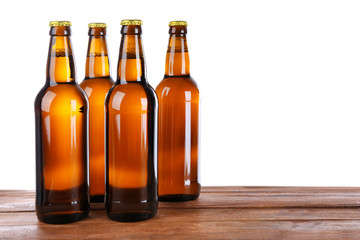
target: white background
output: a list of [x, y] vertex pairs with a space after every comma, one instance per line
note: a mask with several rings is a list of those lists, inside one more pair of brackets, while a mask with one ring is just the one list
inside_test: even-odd
[[115, 76], [120, 38], [120, 20], [127, 18], [138, 18], [143, 20], [143, 38], [149, 83], [155, 88], [163, 77], [166, 50], [168, 41], [168, 21], [173, 20], [188, 20], [188, 41], [191, 64], [191, 73], [200, 87], [202, 100], [201, 157], [201, 173], [202, 185], [296, 185], [319, 186], [360, 186], [360, 5], [358, 1], [303, 0], [299, 1], [197, 1], [193, 0], [169, 1], [66, 1], [12, 1], [0, 2], [0, 62], [1, 77], [0, 98], [0, 189], [35, 189], [35, 138], [33, 100], [45, 82], [45, 73], [49, 39], [48, 22], [52, 20], [72, 20], [72, 39], [77, 67], [77, 83], [81, 82], [84, 76], [85, 59], [88, 41], [87, 26], [88, 22], [105, 22], [109, 25], [107, 38], [113, 79]]

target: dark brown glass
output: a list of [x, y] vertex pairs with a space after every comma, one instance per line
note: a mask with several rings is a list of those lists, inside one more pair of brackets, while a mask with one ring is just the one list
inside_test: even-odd
[[141, 40], [141, 25], [123, 25], [121, 31], [122, 37], [120, 47], [118, 69], [118, 77], [116, 82], [109, 92], [105, 102], [106, 112], [106, 211], [109, 218], [113, 220], [125, 222], [138, 221], [150, 218], [156, 215], [158, 207], [156, 174], [155, 169], [155, 163], [157, 160], [157, 100], [155, 92], [146, 79], [145, 64]]
[[89, 186], [90, 202], [104, 202], [105, 188], [105, 155], [104, 151], [105, 147], [104, 141], [105, 129], [104, 123], [105, 115], [104, 104], [107, 93], [114, 83], [114, 82], [110, 76], [109, 63], [106, 40], [106, 27], [91, 27], [88, 32], [89, 40], [86, 63], [85, 79], [83, 81], [80, 85], [87, 95], [89, 102]]
[[201, 187], [198, 180], [199, 136], [199, 91], [196, 84], [190, 75], [190, 66], [186, 36], [187, 31], [186, 26], [171, 26], [169, 31], [170, 35], [168, 49], [166, 57], [165, 74], [164, 78], [157, 87], [156, 90], [159, 102], [159, 116], [158, 179], [159, 183], [158, 188], [160, 201], [182, 201], [193, 200], [199, 197]]
[[50, 42], [47, 66], [47, 76], [45, 85], [38, 94], [35, 100], [36, 142], [36, 212], [39, 220], [48, 223], [66, 223], [76, 221], [88, 216], [89, 204], [87, 173], [87, 137], [88, 105], [86, 96], [75, 80], [74, 61], [71, 48], [70, 35], [70, 27], [58, 26], [50, 28]]

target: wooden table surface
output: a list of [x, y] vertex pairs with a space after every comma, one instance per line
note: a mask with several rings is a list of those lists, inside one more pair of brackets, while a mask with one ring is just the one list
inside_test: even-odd
[[0, 239], [142, 239], [272, 239], [276, 240], [285, 239], [289, 240], [296, 239], [337, 240], [360, 239], [360, 188], [322, 188], [300, 187], [203, 187], [199, 199], [191, 202], [173, 203], [159, 203], [159, 210], [156, 217], [146, 221], [131, 223], [123, 223], [112, 221], [107, 218], [102, 205], [92, 205], [89, 218], [78, 222], [60, 225], [52, 225], [38, 222], [34, 208], [34, 191], [0, 191]]

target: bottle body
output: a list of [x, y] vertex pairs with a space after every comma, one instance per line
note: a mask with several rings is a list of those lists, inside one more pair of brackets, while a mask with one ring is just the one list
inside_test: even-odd
[[156, 172], [157, 152], [157, 98], [155, 92], [147, 82], [145, 74], [146, 70], [141, 41], [141, 20], [122, 20], [122, 32], [118, 68], [118, 79], [107, 95], [105, 106], [106, 110], [106, 204], [107, 216], [113, 220], [125, 222], [138, 221], [148, 219], [156, 215], [158, 207]]
[[154, 90], [150, 86], [137, 83], [129, 83], [116, 85], [109, 94], [106, 106], [107, 121], [106, 126], [108, 134], [106, 143], [107, 151], [107, 193], [106, 202], [107, 214], [110, 219], [125, 222], [143, 220], [155, 216], [157, 209], [157, 197], [155, 168], [157, 140], [156, 134], [157, 126], [157, 102]]
[[76, 84], [67, 83], [53, 86], [45, 86], [39, 93], [35, 102], [36, 134], [36, 165], [37, 175], [36, 194], [36, 210], [39, 220], [48, 223], [63, 223], [77, 221], [87, 216], [89, 208], [87, 177], [87, 101], [82, 91]]
[[105, 188], [105, 122], [105, 111], [104, 104], [107, 93], [114, 83], [110, 76], [109, 63], [105, 36], [106, 32], [104, 27], [95, 25], [95, 27], [89, 24], [89, 43], [87, 57], [85, 78], [80, 86], [85, 92], [88, 98], [89, 104], [89, 186], [90, 202], [104, 202]]
[[50, 223], [66, 223], [76, 221], [88, 216], [89, 207], [87, 173], [88, 145], [87, 135], [88, 113], [88, 104], [87, 99], [84, 93], [74, 80], [74, 67], [70, 45], [69, 37], [64, 35], [58, 36], [51, 36], [48, 63], [48, 73], [47, 80], [45, 85], [38, 94], [35, 100], [36, 146], [36, 211], [38, 219], [43, 222]]
[[158, 176], [159, 183], [158, 188], [160, 201], [183, 201], [196, 199], [199, 195], [200, 191], [200, 185], [198, 181], [199, 137], [199, 91], [194, 81], [189, 77], [169, 77], [163, 79], [156, 89], [158, 95], [159, 105], [159, 121]]
[[[201, 187], [198, 179], [199, 167], [199, 90], [194, 80], [190, 77], [189, 64], [189, 58], [186, 37], [186, 22], [180, 21], [170, 22], [170, 36], [166, 62], [165, 74], [164, 78], [156, 88], [159, 104], [158, 167], [158, 179], [159, 183], [158, 188], [160, 201], [182, 201], [193, 200], [199, 197]], [[173, 27], [171, 23], [175, 24]]]
[[79, 85], [85, 92], [88, 98], [89, 104], [89, 188], [90, 202], [104, 202], [105, 188], [105, 145], [104, 141], [105, 137], [105, 115], [104, 104], [107, 93], [113, 84], [112, 78], [96, 78], [92, 79], [86, 79]]

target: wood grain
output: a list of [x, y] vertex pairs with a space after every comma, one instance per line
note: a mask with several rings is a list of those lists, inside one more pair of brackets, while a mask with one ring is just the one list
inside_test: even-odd
[[191, 202], [177, 203], [160, 203], [158, 215], [154, 218], [147, 221], [132, 223], [121, 223], [108, 220], [101, 204], [91, 205], [98, 210], [91, 210], [89, 218], [72, 224], [56, 225], [51, 225], [38, 222], [34, 209], [34, 191], [0, 191], [0, 239], [63, 239], [67, 238], [80, 239], [190, 239], [304, 239], [328, 240], [333, 239], [339, 240], [360, 239], [360, 188], [325, 188], [281, 187], [204, 187], [199, 199]]

